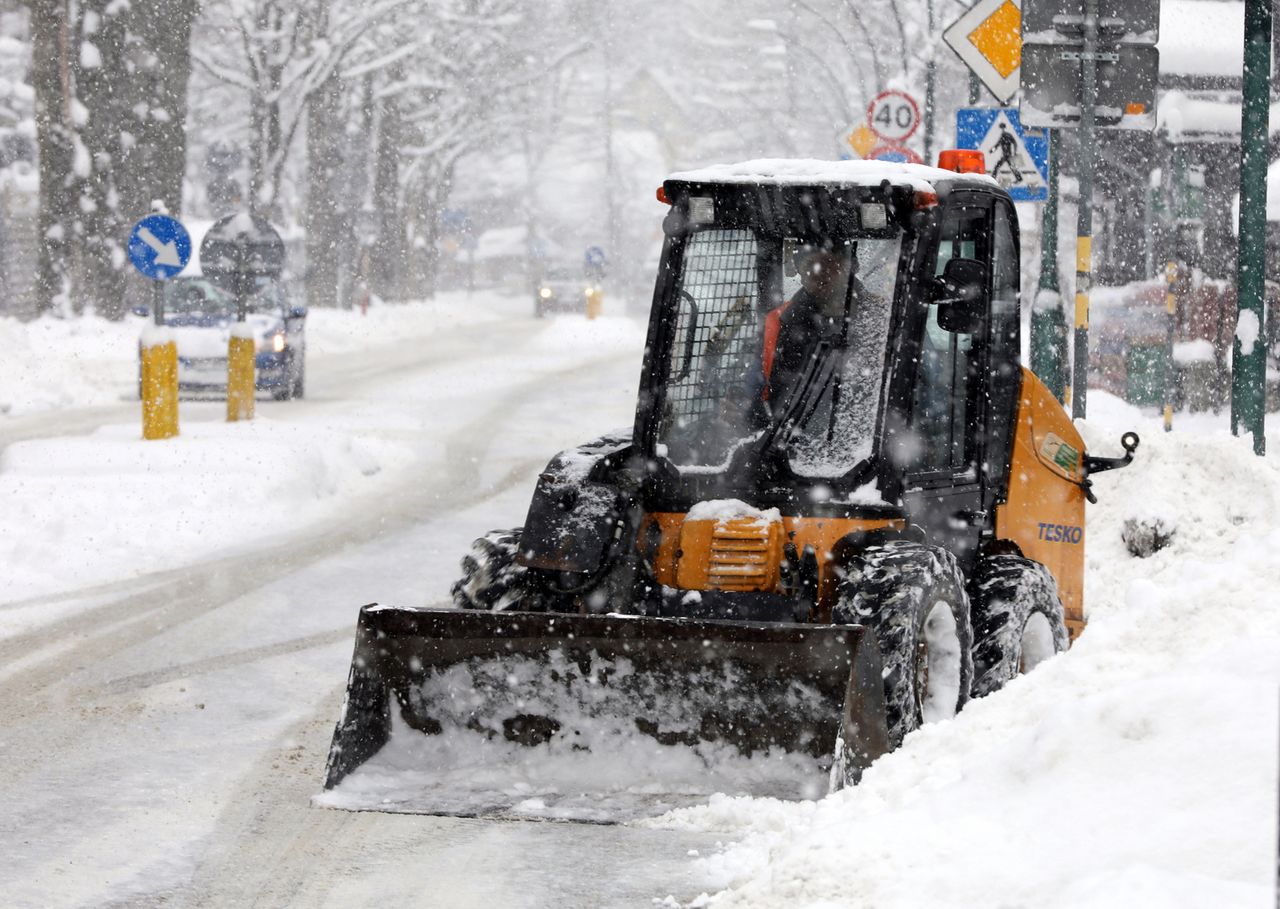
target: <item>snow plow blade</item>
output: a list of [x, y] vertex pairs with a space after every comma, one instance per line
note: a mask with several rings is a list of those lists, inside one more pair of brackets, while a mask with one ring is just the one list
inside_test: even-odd
[[[394, 734], [416, 739], [414, 732], [440, 739], [478, 734], [485, 741], [564, 750], [576, 756], [609, 737], [641, 735], [666, 746], [728, 745], [742, 754], [801, 752], [818, 760], [836, 787], [856, 782], [864, 768], [888, 749], [879, 654], [872, 633], [861, 627], [542, 613], [407, 609], [370, 605], [361, 610], [346, 699], [329, 754], [325, 789], [331, 789], [380, 752]], [[415, 767], [429, 773], [447, 768]]]

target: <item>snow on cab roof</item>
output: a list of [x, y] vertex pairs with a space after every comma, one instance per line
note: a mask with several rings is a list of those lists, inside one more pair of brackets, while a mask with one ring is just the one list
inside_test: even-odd
[[680, 182], [738, 184], [873, 186], [888, 180], [891, 184], [908, 186], [917, 191], [932, 192], [937, 181], [962, 181], [991, 186], [1000, 185], [994, 179], [984, 174], [962, 174], [929, 166], [881, 161], [800, 159], [759, 159], [733, 164], [716, 165], [673, 174], [667, 179]]

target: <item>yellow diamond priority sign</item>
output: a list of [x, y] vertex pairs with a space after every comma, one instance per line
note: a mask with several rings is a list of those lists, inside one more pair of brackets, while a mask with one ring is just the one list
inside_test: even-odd
[[846, 142], [860, 158], [867, 158], [871, 150], [881, 141], [875, 132], [865, 125], [859, 125], [850, 132], [845, 138]]
[[944, 31], [942, 38], [982, 81], [1001, 104], [1007, 104], [1019, 89], [1021, 56], [1021, 0], [981, 0]]

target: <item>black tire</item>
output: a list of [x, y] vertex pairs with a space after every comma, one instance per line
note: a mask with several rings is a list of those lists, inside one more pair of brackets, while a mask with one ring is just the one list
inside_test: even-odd
[[291, 396], [295, 399], [303, 399], [305, 396], [305, 364], [300, 366], [298, 374], [291, 388]]
[[1031, 670], [1042, 660], [1068, 649], [1068, 637], [1062, 604], [1054, 577], [1044, 565], [1019, 555], [1001, 554], [979, 559], [970, 587], [975, 640], [973, 697], [980, 697], [998, 690], [1017, 675]]
[[461, 561], [462, 577], [452, 585], [451, 591], [454, 603], [460, 609], [503, 611], [542, 611], [546, 610], [545, 599], [538, 589], [528, 569], [516, 561], [523, 528], [510, 530], [495, 530], [474, 541], [468, 554]]
[[971, 619], [963, 574], [951, 552], [911, 541], [897, 540], [865, 547], [851, 556], [841, 572], [838, 600], [832, 616], [836, 623], [869, 625], [876, 633], [882, 658], [890, 747], [897, 748], [907, 734], [926, 722], [951, 717], [968, 702], [973, 671]]

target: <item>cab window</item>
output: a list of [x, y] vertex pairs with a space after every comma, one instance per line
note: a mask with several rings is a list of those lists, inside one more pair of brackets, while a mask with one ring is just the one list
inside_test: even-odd
[[[923, 473], [945, 472], [951, 474], [977, 470], [980, 412], [980, 349], [981, 331], [970, 333], [948, 331], [939, 324], [940, 304], [928, 304], [920, 339], [912, 403], [911, 434], [914, 470]], [[981, 208], [957, 208], [945, 214], [933, 274], [941, 277], [949, 261], [960, 257], [990, 263], [987, 246], [989, 211]]]

